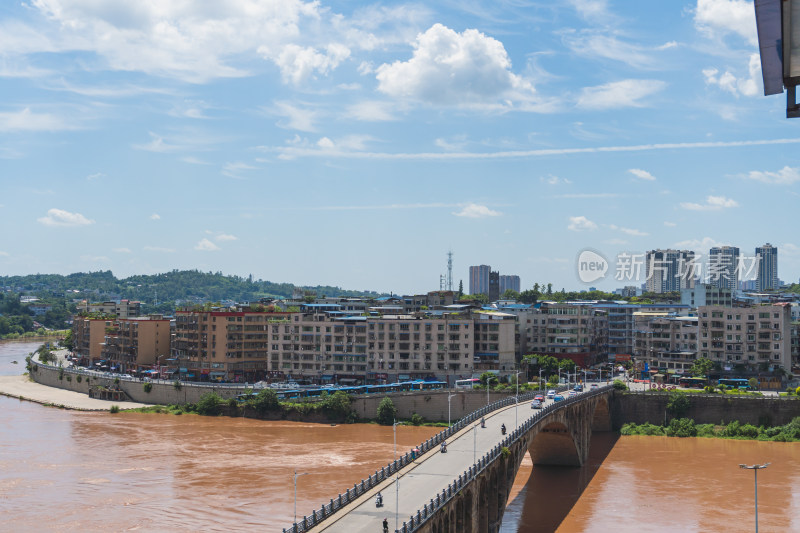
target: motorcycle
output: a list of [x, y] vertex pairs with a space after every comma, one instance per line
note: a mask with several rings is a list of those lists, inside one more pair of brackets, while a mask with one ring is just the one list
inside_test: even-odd
[[443, 442], [441, 445], [441, 453], [447, 453], [447, 447], [446, 443]]
[[506, 428], [504, 424], [501, 427], [501, 434], [504, 435], [506, 434]]
[[376, 497], [376, 508], [379, 508], [383, 506], [383, 499], [381, 494], [379, 493]]

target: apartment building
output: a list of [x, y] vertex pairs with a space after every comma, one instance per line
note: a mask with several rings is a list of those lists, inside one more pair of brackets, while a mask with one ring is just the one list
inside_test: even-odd
[[565, 303], [543, 302], [538, 306], [537, 313], [529, 317], [530, 323], [525, 329], [527, 334], [527, 352], [532, 353], [572, 359], [578, 366], [585, 367], [594, 363], [600, 355], [605, 356], [605, 341], [608, 324], [606, 312], [596, 310], [591, 302], [569, 302]]
[[108, 319], [89, 318], [85, 316], [76, 315], [73, 320], [72, 333], [73, 331], [73, 354], [80, 358], [81, 364], [87, 365], [102, 359], [102, 351], [107, 328], [112, 328], [115, 322], [114, 320]]
[[733, 304], [733, 292], [730, 288], [717, 286], [712, 284], [697, 284], [694, 288], [681, 289], [681, 304], [694, 308], [702, 306], [716, 306], [731, 307]]
[[635, 328], [634, 312], [657, 312], [676, 315], [689, 315], [690, 306], [681, 304], [636, 304], [603, 303], [594, 305], [595, 309], [604, 311], [607, 315], [607, 348], [609, 356], [616, 354], [630, 355], [634, 354]]
[[696, 275], [695, 252], [686, 250], [659, 249], [646, 252], [646, 288], [647, 292], [661, 293], [679, 291], [685, 288], [694, 287]]
[[650, 369], [665, 373], [686, 374], [697, 359], [698, 325], [698, 317], [673, 316], [663, 312], [651, 312], [634, 312], [635, 330], [635, 343], [634, 354], [638, 363], [647, 363]]
[[124, 318], [140, 316], [141, 312], [141, 303], [137, 301], [121, 300], [118, 302], [110, 301], [99, 303], [90, 303], [86, 301], [81, 302], [77, 307], [77, 312], [82, 312], [88, 314], [114, 315], [118, 318]]
[[726, 370], [735, 365], [744, 365], [752, 369], [759, 367], [767, 369], [779, 367], [789, 370], [791, 366], [791, 313], [789, 304], [729, 308], [718, 306], [707, 306], [698, 308], [699, 328], [699, 355], [721, 363]]
[[105, 331], [105, 338], [102, 344], [101, 359], [109, 362], [111, 367], [121, 372], [135, 372], [144, 368], [148, 368], [167, 359], [170, 354], [171, 339], [170, 320], [158, 315], [154, 315], [147, 317], [136, 317], [116, 320]]
[[510, 374], [515, 362], [514, 317], [500, 313], [438, 312], [413, 314], [349, 315], [338, 310], [321, 308], [309, 303], [300, 313], [254, 311], [247, 307], [206, 311], [177, 311], [174, 350], [175, 357], [189, 372], [212, 379], [255, 381], [266, 377], [308, 379], [322, 382], [357, 383], [429, 378], [464, 378], [488, 370]]

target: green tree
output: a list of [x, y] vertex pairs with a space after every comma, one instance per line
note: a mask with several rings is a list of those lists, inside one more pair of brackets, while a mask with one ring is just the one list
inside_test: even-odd
[[61, 343], [64, 347], [71, 351], [74, 350], [74, 344], [73, 333], [71, 329], [70, 328]]
[[460, 280], [459, 282], [459, 286], [458, 291], [456, 296], [459, 300], [463, 295], [463, 280]]
[[748, 380], [749, 387], [753, 390], [758, 390], [759, 386], [759, 382], [757, 378], [753, 377]]
[[615, 390], [618, 390], [623, 391], [628, 390], [628, 386], [622, 381], [616, 378], [612, 384], [612, 385]]
[[695, 361], [690, 370], [691, 374], [696, 377], [707, 377], [708, 373], [714, 368], [714, 364], [709, 358], [701, 357]]
[[337, 391], [331, 395], [325, 395], [322, 402], [322, 409], [328, 417], [337, 420], [347, 420], [352, 411], [351, 404], [351, 397], [345, 391]]
[[501, 299], [508, 300], [515, 300], [515, 301], [519, 299], [520, 293], [517, 292], [511, 289], [507, 289], [501, 296]]
[[195, 407], [196, 412], [201, 415], [214, 416], [220, 414], [222, 403], [222, 398], [214, 392], [210, 392], [202, 395]]
[[482, 385], [487, 386], [493, 386], [497, 385], [498, 381], [496, 374], [487, 371], [481, 374], [479, 378]]
[[666, 408], [669, 413], [676, 417], [681, 417], [687, 412], [690, 406], [690, 401], [686, 393], [678, 390], [674, 390], [669, 392], [669, 396]]
[[668, 436], [683, 437], [693, 437], [697, 436], [697, 429], [693, 420], [686, 418], [678, 418], [671, 420], [666, 430]]
[[558, 363], [558, 367], [562, 370], [570, 373], [575, 372], [576, 364], [572, 359], [566, 358], [564, 359], [560, 359]]
[[475, 294], [473, 295], [464, 295], [458, 300], [464, 302], [470, 302], [474, 301], [483, 304], [488, 304], [489, 300], [488, 295], [484, 294]]
[[274, 390], [267, 388], [260, 390], [255, 396], [255, 397], [248, 400], [248, 404], [259, 414], [263, 415], [270, 411], [275, 411], [279, 409], [280, 405], [277, 394]]
[[397, 410], [392, 401], [389, 397], [385, 397], [380, 403], [377, 410], [377, 420], [380, 425], [392, 425], [396, 419]]

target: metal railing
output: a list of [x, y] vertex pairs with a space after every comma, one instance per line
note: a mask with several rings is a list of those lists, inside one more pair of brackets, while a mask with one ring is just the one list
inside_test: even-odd
[[[412, 453], [407, 453], [396, 460], [392, 461], [382, 468], [336, 497], [291, 526], [283, 529], [283, 533], [304, 533], [361, 496], [412, 462]], [[452, 483], [442, 492], [447, 494], [446, 498], [437, 494], [435, 499], [431, 499], [431, 512], [427, 511], [428, 505], [411, 518], [411, 523], [416, 525], [413, 529], [409, 529], [405, 522], [399, 532], [406, 533], [413, 531], [423, 523], [419, 521], [424, 514], [425, 520], [433, 511], [447, 501], [497, 457], [503, 446], [498, 446], [489, 452]], [[516, 396], [511, 396], [490, 404], [467, 415], [436, 435], [418, 445], [419, 456], [437, 448], [442, 442], [490, 412], [516, 403]], [[506, 438], [503, 442], [513, 442], [523, 434], [520, 430], [523, 426], [528, 430], [532, 425], [531, 420], [538, 421], [543, 415], [613, 388], [608, 386], [602, 388], [594, 389], [589, 393], [585, 393], [545, 407]], [[539, 390], [518, 395], [520, 402], [531, 400], [543, 391]], [[555, 389], [560, 392], [568, 389], [568, 386]]]
[[454, 497], [478, 475], [494, 462], [498, 457], [502, 456], [504, 448], [508, 448], [521, 438], [535, 425], [545, 417], [554, 412], [590, 398], [613, 390], [613, 385], [607, 385], [547, 406], [532, 416], [482, 457], [474, 464], [439, 493], [413, 515], [394, 533], [411, 533], [417, 530], [443, 506], [449, 502]]

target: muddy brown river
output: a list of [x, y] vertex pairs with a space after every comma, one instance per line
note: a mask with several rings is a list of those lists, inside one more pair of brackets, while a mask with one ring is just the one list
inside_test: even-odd
[[[90, 413], [60, 410], [0, 396], [0, 531], [250, 531], [279, 532], [293, 522], [294, 496], [293, 471], [307, 474], [297, 479], [297, 513], [302, 516], [391, 460], [394, 452], [392, 428], [373, 425], [328, 425], [190, 416]], [[738, 463], [773, 463], [758, 475], [760, 531], [800, 531], [800, 444], [647, 437], [619, 437], [610, 433], [594, 435], [590, 461], [582, 468], [533, 467], [527, 459], [518, 475], [501, 532], [632, 532], [753, 531], [753, 472], [740, 470]], [[25, 356], [39, 343], [0, 342], [0, 375], [22, 373]], [[397, 431], [398, 451], [404, 452], [436, 432], [435, 428], [401, 427]]]

